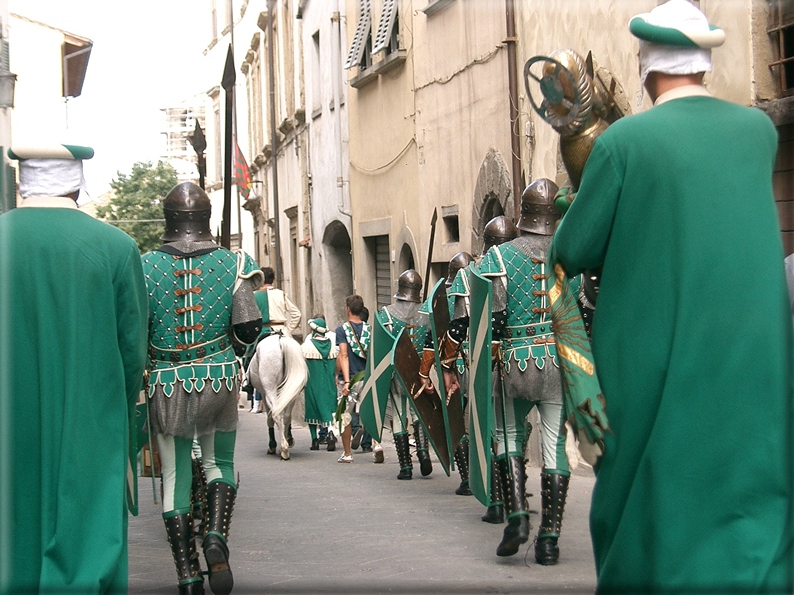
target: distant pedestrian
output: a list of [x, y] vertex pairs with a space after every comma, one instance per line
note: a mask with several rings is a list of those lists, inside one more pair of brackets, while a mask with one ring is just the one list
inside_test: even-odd
[[[351, 447], [354, 451], [361, 447], [362, 453], [373, 452], [373, 439], [361, 423], [359, 409], [360, 404], [357, 400], [356, 406], [351, 414], [351, 424], [352, 434]], [[363, 323], [368, 323], [369, 315], [368, 307], [364, 306], [359, 317]], [[375, 444], [375, 449], [377, 452], [375, 456], [377, 462], [382, 462], [383, 454], [381, 445]]]
[[[336, 328], [336, 341], [339, 348], [339, 365], [341, 380], [340, 398], [348, 399], [347, 413], [351, 415], [355, 412], [357, 402], [355, 398], [349, 399], [352, 391], [355, 396], [360, 392], [356, 387], [351, 387], [351, 378], [365, 369], [367, 355], [371, 337], [371, 329], [368, 323], [361, 320], [361, 314], [364, 309], [363, 298], [357, 294], [346, 297], [346, 309], [347, 321]], [[343, 430], [341, 435], [344, 451], [338, 462], [347, 462], [353, 461], [351, 446], [352, 436], [352, 427], [348, 424]], [[383, 461], [382, 448], [376, 454]]]
[[140, 392], [145, 361], [148, 312], [146, 287], [136, 242], [125, 233], [78, 210], [75, 202], [84, 183], [82, 160], [93, 157], [92, 148], [58, 145], [29, 148], [10, 148], [9, 158], [19, 160], [21, 206], [0, 216], [0, 409], [0, 533], [4, 537], [0, 555], [0, 593], [126, 593], [128, 584], [127, 525], [128, 506], [136, 514], [136, 454], [135, 406]]

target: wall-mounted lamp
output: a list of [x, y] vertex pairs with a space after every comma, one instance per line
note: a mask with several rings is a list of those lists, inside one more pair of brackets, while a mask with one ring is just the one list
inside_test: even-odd
[[0, 72], [0, 108], [13, 108], [14, 106], [15, 86], [17, 75], [10, 72]]

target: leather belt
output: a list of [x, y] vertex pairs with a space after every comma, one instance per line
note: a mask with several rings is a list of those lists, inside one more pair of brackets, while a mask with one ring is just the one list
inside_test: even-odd
[[227, 334], [210, 341], [198, 344], [184, 346], [184, 348], [174, 350], [157, 348], [152, 345], [149, 346], [149, 357], [153, 361], [176, 363], [188, 362], [202, 359], [222, 352], [231, 347], [231, 342]]
[[536, 323], [528, 325], [512, 326], [507, 326], [505, 330], [505, 337], [508, 339], [518, 339], [528, 337], [533, 337], [539, 335], [545, 335], [553, 332], [552, 324], [551, 320], [546, 322]]

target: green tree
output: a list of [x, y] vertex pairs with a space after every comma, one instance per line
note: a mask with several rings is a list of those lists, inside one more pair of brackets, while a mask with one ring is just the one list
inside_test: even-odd
[[161, 245], [159, 238], [164, 230], [163, 212], [161, 204], [164, 197], [178, 182], [177, 171], [166, 162], [160, 161], [154, 167], [151, 162], [138, 162], [134, 164], [129, 175], [117, 172], [117, 176], [110, 184], [114, 195], [108, 205], [96, 208], [98, 217], [116, 226], [136, 240], [141, 253], [147, 252]]

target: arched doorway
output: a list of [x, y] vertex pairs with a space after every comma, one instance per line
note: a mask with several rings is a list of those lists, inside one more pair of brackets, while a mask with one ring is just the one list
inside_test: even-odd
[[475, 188], [473, 200], [471, 249], [473, 254], [479, 254], [482, 250], [482, 235], [485, 225], [494, 217], [506, 214], [512, 219], [513, 207], [513, 199], [510, 174], [501, 156], [495, 149], [490, 148], [480, 168]]
[[324, 231], [322, 242], [326, 259], [327, 274], [330, 281], [328, 287], [320, 288], [320, 298], [319, 303], [323, 304], [324, 314], [329, 324], [333, 324], [333, 321], [342, 321], [346, 319], [344, 299], [353, 293], [353, 268], [350, 236], [346, 228], [339, 220], [331, 222]]
[[415, 261], [413, 252], [410, 246], [407, 243], [402, 245], [397, 263], [396, 275], [398, 276], [407, 269], [415, 269]]

